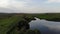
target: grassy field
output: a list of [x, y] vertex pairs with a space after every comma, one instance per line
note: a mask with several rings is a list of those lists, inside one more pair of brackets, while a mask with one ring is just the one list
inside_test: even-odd
[[11, 16], [10, 14], [11, 17], [8, 16], [10, 15], [6, 15], [5, 17], [3, 16], [0, 17], [4, 17], [0, 19], [0, 34], [6, 34], [6, 32], [8, 32], [12, 27], [13, 29], [13, 25], [14, 27], [21, 18], [21, 16], [17, 16], [15, 15]]

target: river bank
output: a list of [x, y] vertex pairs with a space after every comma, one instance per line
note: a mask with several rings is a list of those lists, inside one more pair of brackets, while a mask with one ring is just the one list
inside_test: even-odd
[[60, 13], [46, 13], [44, 14], [36, 14], [35, 16], [40, 19], [44, 19], [50, 21], [56, 21], [60, 22]]

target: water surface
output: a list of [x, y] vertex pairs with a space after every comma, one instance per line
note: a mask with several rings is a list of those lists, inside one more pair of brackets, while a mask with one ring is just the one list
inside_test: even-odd
[[36, 18], [36, 20], [32, 20], [29, 24], [30, 24], [30, 29], [35, 30], [33, 29], [37, 29], [40, 30], [42, 34], [60, 34], [60, 22], [56, 22], [44, 20], [39, 20], [41, 19]]

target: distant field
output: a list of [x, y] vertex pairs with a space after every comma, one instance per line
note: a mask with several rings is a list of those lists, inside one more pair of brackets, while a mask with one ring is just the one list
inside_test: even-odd
[[47, 13], [43, 14], [35, 14], [34, 16], [41, 19], [45, 19], [51, 21], [60, 21], [60, 13]]
[[36, 17], [40, 19], [43, 19], [51, 21], [60, 21], [60, 13], [41, 13], [39, 14], [24, 14], [26, 15], [32, 17], [30, 16]]

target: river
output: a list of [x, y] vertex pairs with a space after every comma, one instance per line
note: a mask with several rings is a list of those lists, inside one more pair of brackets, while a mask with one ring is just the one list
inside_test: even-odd
[[43, 34], [60, 34], [60, 22], [48, 21], [43, 19], [41, 20], [35, 17], [36, 20], [32, 20], [29, 24], [30, 24], [30, 29], [34, 30], [35, 29], [41, 30], [39, 31]]

